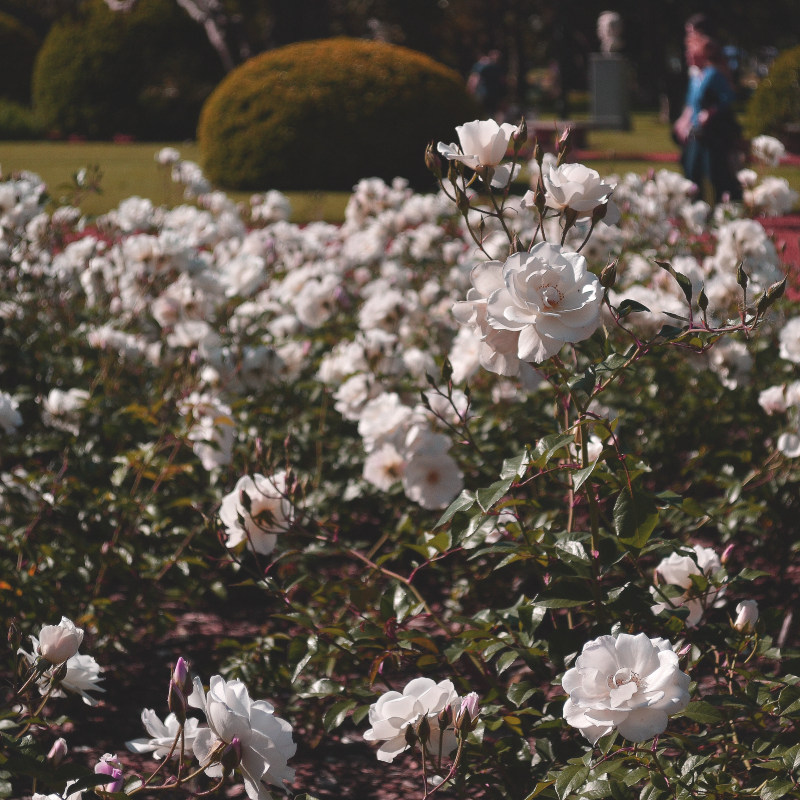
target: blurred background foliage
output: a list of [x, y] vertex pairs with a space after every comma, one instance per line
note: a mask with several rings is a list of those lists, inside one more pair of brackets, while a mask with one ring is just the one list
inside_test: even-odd
[[[585, 107], [589, 54], [600, 50], [595, 26], [600, 11], [618, 10], [624, 21], [623, 53], [634, 67], [633, 107], [655, 109], [669, 101], [672, 114], [685, 88], [682, 54], [684, 20], [694, 12], [714, 15], [745, 100], [762, 78], [777, 53], [800, 43], [800, 6], [793, 0], [777, 0], [769, 4], [730, 4], [715, 0], [565, 0], [556, 4], [537, 0], [407, 0], [399, 4], [385, 0], [151, 0], [113, 0], [122, 10], [112, 12], [102, 0], [0, 0], [0, 45], [6, 38], [12, 44], [0, 47], [0, 67], [13, 56], [14, 69], [0, 69], [0, 102], [27, 103], [32, 83], [38, 87], [33, 100], [47, 133], [107, 138], [115, 134], [147, 137], [193, 136], [199, 105], [223, 74], [259, 53], [295, 42], [338, 36], [376, 39], [418, 50], [465, 76], [480, 55], [495, 47], [502, 53], [512, 108], [570, 116]], [[90, 69], [97, 85], [88, 89], [76, 75]], [[62, 108], [58, 117], [54, 108], [67, 93], [72, 109]], [[80, 108], [93, 90], [92, 114]], [[118, 57], [129, 48], [133, 61]], [[113, 68], [114, 56], [126, 69]], [[39, 65], [35, 70], [33, 56], [39, 51]]]

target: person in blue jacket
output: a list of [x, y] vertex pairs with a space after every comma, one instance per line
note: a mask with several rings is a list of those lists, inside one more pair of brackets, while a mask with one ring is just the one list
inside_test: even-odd
[[674, 136], [682, 146], [681, 162], [687, 178], [697, 184], [702, 194], [706, 178], [712, 183], [715, 202], [740, 200], [742, 196], [741, 186], [736, 176], [741, 130], [736, 119], [734, 110], [735, 92], [727, 74], [728, 70], [720, 46], [710, 34], [706, 19], [700, 14], [686, 22], [686, 54], [689, 71], [689, 80], [684, 111], [674, 125]]

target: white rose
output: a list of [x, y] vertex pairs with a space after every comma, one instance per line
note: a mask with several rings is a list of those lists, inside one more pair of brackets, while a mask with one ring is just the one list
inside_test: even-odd
[[[697, 625], [707, 607], [713, 604], [719, 593], [715, 587], [709, 586], [702, 596], [697, 596], [693, 589], [692, 575], [702, 575], [708, 578], [721, 568], [721, 563], [718, 555], [713, 549], [695, 545], [694, 549], [695, 557], [681, 555], [676, 552], [661, 561], [656, 568], [656, 577], [666, 584], [675, 585], [686, 589], [683, 595], [658, 603], [651, 608], [656, 615], [667, 608], [685, 606], [690, 610], [686, 622], [687, 627], [693, 627]], [[659, 592], [654, 588], [650, 590], [656, 597]]]
[[800, 363], [800, 317], [794, 317], [787, 322], [780, 331], [779, 338], [779, 356], [794, 363]]
[[651, 639], [643, 633], [632, 635], [623, 633], [616, 637], [606, 635], [585, 644], [572, 669], [566, 671], [561, 684], [569, 696], [564, 707], [564, 716], [568, 724], [578, 728], [594, 744], [601, 737], [615, 729], [632, 742], [643, 742], [663, 732], [667, 726], [668, 716], [684, 710], [689, 702], [689, 676], [678, 668], [678, 658], [665, 639]]
[[567, 163], [556, 167], [552, 166], [542, 175], [546, 196], [546, 206], [561, 211], [567, 209], [577, 212], [578, 218], [590, 216], [599, 205], [610, 204], [605, 221], [610, 224], [618, 220], [619, 214], [614, 204], [609, 202], [616, 185], [607, 183], [602, 179], [597, 171], [578, 163]]
[[416, 732], [422, 719], [427, 717], [430, 727], [430, 738], [426, 748], [432, 753], [439, 752], [441, 739], [441, 753], [450, 753], [456, 747], [456, 737], [452, 730], [440, 731], [438, 719], [439, 712], [457, 703], [460, 699], [452, 682], [447, 680], [436, 683], [431, 679], [422, 677], [412, 680], [401, 692], [393, 691], [386, 692], [369, 708], [369, 720], [372, 727], [364, 733], [364, 740], [371, 742], [382, 742], [377, 754], [378, 759], [389, 763], [409, 746], [406, 739], [406, 731], [409, 727]]
[[[226, 544], [228, 548], [235, 548], [243, 542], [247, 542], [247, 547], [257, 553], [264, 555], [271, 553], [277, 543], [277, 534], [290, 528], [292, 513], [292, 506], [287, 497], [286, 474], [282, 471], [269, 478], [259, 474], [252, 476], [243, 476], [238, 480], [234, 490], [223, 498], [219, 513], [220, 519], [224, 526], [227, 539]], [[243, 502], [245, 495], [248, 501]]]
[[496, 188], [504, 188], [518, 172], [520, 165], [515, 165], [513, 176], [509, 165], [500, 165], [508, 149], [511, 138], [517, 127], [510, 123], [499, 124], [493, 120], [476, 120], [456, 127], [460, 145], [459, 149], [455, 143], [448, 145], [440, 142], [437, 148], [440, 154], [449, 160], [457, 160], [474, 170], [489, 168], [493, 170], [492, 185]]
[[521, 361], [540, 363], [557, 354], [565, 342], [580, 342], [592, 335], [600, 323], [603, 292], [598, 280], [588, 269], [584, 257], [547, 242], [543, 242], [534, 246], [529, 253], [516, 253], [508, 258], [502, 268], [504, 287], [493, 291], [486, 304], [487, 325], [494, 330], [518, 333], [517, 356]]
[[756, 600], [744, 600], [738, 604], [736, 608], [737, 616], [733, 626], [737, 631], [744, 632], [752, 632], [759, 617], [759, 609]]
[[41, 656], [54, 665], [59, 665], [77, 654], [84, 635], [83, 629], [77, 628], [72, 621], [63, 616], [59, 624], [43, 626], [39, 635], [38, 648]]
[[[268, 800], [271, 796], [265, 785], [266, 781], [280, 788], [294, 779], [294, 771], [286, 762], [296, 753], [296, 745], [292, 738], [292, 728], [288, 722], [274, 715], [274, 707], [265, 700], [252, 701], [245, 685], [239, 679], [227, 681], [217, 674], [211, 678], [209, 691], [204, 693], [199, 677], [194, 679], [194, 690], [188, 701], [191, 707], [203, 709], [210, 727], [198, 729], [193, 745], [194, 755], [201, 764], [207, 763], [212, 753], [223, 742], [229, 744], [237, 736], [241, 747], [241, 762], [237, 768], [243, 773], [245, 789], [250, 800]], [[223, 767], [216, 762], [205, 770], [210, 777], [223, 777]]]
[[[162, 722], [153, 709], [144, 709], [141, 714], [141, 721], [151, 738], [142, 738], [126, 741], [126, 746], [130, 751], [141, 754], [152, 753], [154, 758], [159, 760], [165, 758], [173, 747], [180, 729], [180, 724], [174, 713], [170, 713]], [[198, 728], [198, 720], [193, 718], [187, 718], [183, 730], [185, 747], [192, 747]], [[172, 754], [174, 756], [180, 752], [180, 748], [175, 748]]]
[[755, 137], [751, 142], [751, 151], [754, 158], [765, 165], [774, 166], [778, 165], [785, 152], [785, 146], [777, 138], [766, 135], [761, 135]]

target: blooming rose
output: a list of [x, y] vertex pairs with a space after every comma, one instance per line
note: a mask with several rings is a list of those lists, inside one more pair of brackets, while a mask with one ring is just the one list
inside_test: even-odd
[[650, 639], [645, 633], [634, 635], [622, 633], [616, 637], [605, 635], [585, 644], [573, 667], [563, 677], [562, 686], [569, 695], [564, 707], [564, 716], [568, 724], [578, 728], [594, 744], [601, 737], [615, 729], [632, 742], [643, 742], [663, 732], [667, 726], [668, 716], [684, 710], [689, 702], [689, 676], [678, 668], [678, 658], [667, 639]]
[[18, 410], [18, 403], [11, 395], [4, 391], [0, 391], [0, 426], [6, 434], [11, 434], [22, 425], [22, 417]]
[[740, 632], [752, 632], [759, 617], [759, 609], [756, 600], [744, 600], [738, 604], [736, 608], [737, 616], [733, 627]]
[[786, 322], [779, 334], [779, 356], [794, 363], [800, 364], [800, 316], [793, 318]]
[[751, 151], [754, 158], [765, 165], [774, 166], [778, 165], [785, 152], [785, 145], [774, 137], [766, 135], [761, 135], [755, 137], [751, 142]]
[[446, 708], [452, 709], [452, 718], [458, 720], [462, 706], [473, 718], [477, 711], [477, 699], [460, 698], [450, 680], [435, 683], [431, 678], [415, 678], [400, 692], [390, 691], [383, 694], [369, 709], [369, 720], [372, 727], [364, 733], [364, 740], [372, 742], [383, 742], [376, 754], [379, 760], [389, 762], [409, 747], [406, 737], [407, 728], [417, 732], [422, 718], [427, 718], [430, 728], [430, 737], [426, 745], [430, 753], [450, 753], [455, 749], [457, 742], [454, 730], [448, 727], [441, 731], [438, 714]]
[[[679, 586], [687, 590], [683, 595], [658, 603], [651, 608], [657, 614], [669, 607], [679, 607], [685, 605], [690, 610], [686, 623], [687, 627], [695, 627], [700, 620], [705, 609], [712, 604], [718, 593], [717, 589], [710, 585], [701, 597], [693, 593], [692, 575], [709, 577], [722, 567], [719, 557], [713, 549], [694, 545], [694, 557], [681, 555], [676, 552], [661, 561], [656, 568], [656, 578], [660, 577], [663, 583]], [[657, 595], [657, 590], [652, 589], [652, 594]]]
[[53, 665], [58, 665], [76, 655], [82, 641], [84, 633], [83, 629], [77, 628], [72, 621], [63, 616], [59, 624], [43, 626], [39, 634], [38, 647], [39, 654]]
[[118, 758], [110, 753], [105, 753], [95, 766], [94, 770], [96, 774], [108, 775], [111, 779], [108, 784], [104, 784], [100, 787], [103, 791], [111, 793], [122, 791], [124, 782], [122, 765]]
[[[55, 689], [50, 689], [50, 680], [54, 669], [45, 670], [38, 682], [40, 694], [45, 695], [49, 690], [52, 697], [65, 697], [63, 689], [80, 695], [86, 705], [97, 706], [98, 700], [90, 695], [89, 691], [105, 692], [103, 688], [99, 686], [101, 668], [92, 656], [76, 653], [63, 662], [66, 666], [66, 672]], [[29, 653], [22, 649], [18, 651], [31, 665], [36, 661], [37, 653], [41, 653], [41, 646], [39, 641], [36, 637], [30, 636], [34, 652]], [[58, 626], [44, 626], [48, 627], [60, 627]]]
[[[180, 724], [174, 713], [170, 713], [162, 722], [153, 709], [143, 709], [141, 715], [142, 723], [146, 730], [150, 734], [150, 738], [140, 738], [127, 741], [126, 746], [130, 751], [141, 754], [152, 752], [155, 759], [163, 759], [168, 755], [175, 741], [180, 729]], [[191, 718], [187, 718], [184, 727], [184, 744], [187, 748], [192, 747], [198, 728], [198, 720]], [[180, 752], [178, 747], [175, 752]]]
[[269, 478], [259, 474], [252, 476], [242, 476], [238, 481], [233, 491], [223, 498], [219, 513], [220, 519], [225, 527], [227, 548], [235, 548], [243, 542], [247, 542], [247, 547], [257, 553], [265, 555], [270, 554], [276, 545], [277, 533], [287, 530], [291, 525], [292, 507], [287, 497], [286, 474], [282, 471]]
[[619, 220], [619, 213], [614, 203], [609, 201], [616, 184], [605, 183], [597, 171], [578, 163], [567, 163], [556, 167], [551, 165], [542, 175], [546, 196], [546, 206], [561, 211], [568, 208], [577, 213], [578, 217], [591, 217], [595, 209], [601, 205], [608, 205], [605, 222], [611, 223]]
[[776, 445], [778, 451], [789, 458], [797, 458], [800, 454], [800, 435], [792, 432], [783, 432], [778, 438]]
[[514, 175], [508, 165], [500, 165], [508, 149], [511, 137], [518, 128], [510, 123], [499, 124], [493, 120], [476, 120], [456, 127], [461, 149], [454, 144], [447, 145], [441, 141], [438, 145], [438, 152], [449, 160], [457, 160], [474, 170], [489, 168], [493, 170], [492, 185], [496, 188], [504, 188], [513, 179], [521, 165], [515, 165]]
[[517, 356], [521, 361], [540, 363], [557, 354], [564, 343], [581, 341], [592, 335], [600, 323], [603, 294], [599, 281], [588, 269], [585, 258], [577, 253], [565, 251], [559, 246], [546, 242], [541, 242], [533, 247], [529, 253], [516, 253], [508, 258], [502, 268], [503, 286], [492, 292], [486, 303], [486, 317], [488, 326], [494, 330], [518, 333]]
[[[208, 765], [210, 757], [222, 743], [229, 744], [238, 737], [242, 761], [237, 765], [243, 774], [245, 789], [250, 800], [271, 800], [266, 781], [283, 789], [285, 782], [294, 780], [294, 770], [287, 766], [287, 760], [296, 753], [296, 745], [292, 739], [292, 729], [289, 723], [274, 715], [274, 707], [265, 700], [252, 701], [245, 685], [239, 679], [227, 681], [217, 674], [211, 678], [209, 691], [205, 693], [198, 677], [194, 681], [194, 690], [188, 700], [189, 705], [203, 710], [210, 727], [198, 729], [193, 745], [194, 755], [202, 765]], [[212, 762], [205, 771], [212, 779], [223, 776], [223, 767], [218, 763]]]

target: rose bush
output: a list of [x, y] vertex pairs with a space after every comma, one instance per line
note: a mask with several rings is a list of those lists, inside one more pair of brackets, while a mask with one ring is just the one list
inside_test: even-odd
[[[290, 223], [279, 197], [237, 203], [211, 187], [199, 166], [170, 153], [165, 161], [187, 195], [174, 209], [133, 197], [96, 221], [47, 199], [42, 183], [27, 173], [0, 182], [0, 387], [21, 422], [3, 439], [1, 591], [11, 610], [12, 656], [44, 617], [68, 614], [85, 628], [93, 651], [50, 666], [34, 650], [8, 660], [0, 764], [0, 793], [64, 792], [68, 779], [123, 781], [126, 794], [225, 793], [234, 772], [257, 798], [284, 784], [302, 798], [372, 796], [375, 760], [363, 732], [381, 753], [379, 781], [398, 794], [504, 800], [628, 797], [792, 797], [796, 792], [798, 657], [790, 608], [797, 603], [798, 404], [791, 319], [778, 251], [746, 206], [707, 207], [674, 171], [603, 178], [622, 214], [618, 224], [549, 203], [544, 180], [532, 203], [482, 180], [460, 159], [444, 162], [431, 147], [427, 161], [442, 177], [442, 192], [418, 196], [401, 180], [359, 182], [340, 225]], [[172, 670], [164, 708], [117, 708], [179, 645], [214, 680], [196, 695], [183, 657]], [[127, 755], [121, 777], [92, 771], [97, 758], [140, 736], [142, 721], [149, 736]], [[59, 696], [72, 684], [90, 697], [102, 664], [106, 693], [89, 718], [81, 704]], [[43, 760], [57, 734], [70, 740], [61, 767]], [[53, 425], [68, 386], [88, 391]], [[250, 696], [279, 698], [284, 722]], [[525, 143], [519, 126], [508, 141], [515, 161]], [[538, 175], [551, 171], [536, 149]], [[95, 721], [113, 714], [114, 730]], [[689, 626], [696, 600], [703, 614]]]

